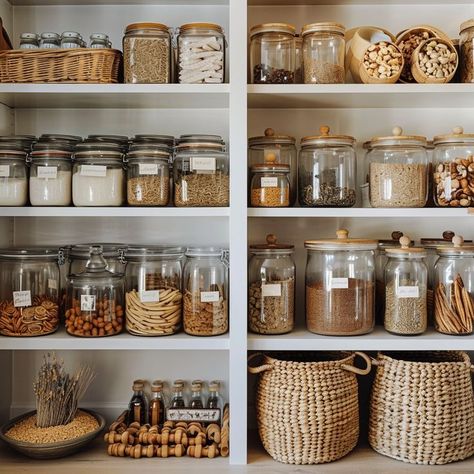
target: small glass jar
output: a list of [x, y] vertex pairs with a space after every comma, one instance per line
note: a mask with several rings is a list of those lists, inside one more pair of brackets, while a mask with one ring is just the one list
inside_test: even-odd
[[5, 142], [0, 145], [0, 206], [25, 206], [28, 201], [28, 174], [26, 160], [27, 155], [19, 143], [11, 143]]
[[215, 143], [189, 142], [178, 144], [176, 148], [173, 167], [174, 183], [174, 202], [176, 207], [229, 207], [229, 171], [228, 154], [224, 152], [221, 144]]
[[32, 206], [69, 206], [71, 203], [72, 168], [71, 153], [65, 150], [55, 149], [43, 151], [33, 151], [30, 156], [30, 169], [29, 188], [30, 202]]
[[339, 24], [330, 22], [324, 22], [305, 25], [302, 30], [303, 44], [304, 83], [309, 84], [341, 84], [345, 82], [345, 68], [344, 64], [345, 54], [345, 27]]
[[22, 33], [20, 36], [20, 42], [19, 49], [38, 49], [39, 47], [39, 39], [37, 34], [33, 33]]
[[103, 142], [89, 143], [78, 144], [74, 156], [73, 177], [72, 188], [73, 204], [78, 207], [85, 206], [120, 206], [123, 204], [125, 195], [125, 173], [123, 161], [123, 156], [120, 147], [115, 144]]
[[108, 35], [103, 33], [95, 33], [91, 35], [90, 36], [90, 48], [97, 49], [107, 48], [111, 48], [111, 43], [110, 43]]
[[301, 35], [296, 34], [295, 37], [295, 83], [300, 84], [304, 83], [303, 60], [303, 40]]
[[253, 137], [249, 138], [248, 164], [249, 168], [249, 184], [250, 182], [250, 170], [252, 166], [270, 163], [286, 165], [290, 167], [290, 205], [294, 205], [296, 200], [297, 190], [297, 152], [295, 144], [295, 138], [287, 135], [275, 135], [274, 129], [268, 128], [264, 132], [264, 136]]
[[175, 334], [181, 328], [182, 316], [182, 270], [184, 253], [182, 247], [164, 246], [152, 246], [142, 247], [130, 246], [127, 250], [125, 258], [127, 262], [126, 279], [126, 330], [132, 334], [142, 336], [159, 336]]
[[400, 127], [396, 127], [392, 130], [393, 136], [371, 138], [371, 148], [368, 153], [370, 186], [370, 198], [371, 206], [375, 208], [405, 208], [424, 207], [428, 197], [428, 180], [429, 164], [426, 149], [426, 138], [421, 136], [410, 136], [402, 135], [403, 131]]
[[474, 193], [470, 188], [474, 189], [474, 134], [465, 134], [462, 127], [455, 127], [452, 134], [438, 136], [434, 137], [435, 152], [433, 170], [433, 196], [435, 204], [440, 207], [474, 207]]
[[148, 148], [148, 149], [136, 151], [132, 151], [127, 154], [127, 200], [129, 205], [134, 206], [168, 206], [170, 198], [170, 184], [169, 169], [170, 153], [163, 150]]
[[460, 54], [459, 56], [460, 82], [465, 83], [474, 83], [474, 19], [471, 19], [461, 24], [460, 31], [460, 40], [459, 44]]
[[59, 323], [59, 280], [58, 249], [37, 248], [29, 249], [6, 249], [0, 250], [0, 334], [7, 336], [38, 336], [52, 333], [57, 330]]
[[127, 26], [123, 40], [124, 60], [124, 77], [125, 83], [148, 83], [163, 84], [171, 82], [171, 37], [169, 27], [159, 23], [135, 23]]
[[72, 49], [81, 48], [82, 46], [82, 38], [80, 34], [80, 33], [69, 31], [67, 31], [62, 33], [61, 38], [61, 48], [66, 49]]
[[248, 307], [249, 329], [253, 332], [260, 334], [284, 334], [290, 332], [294, 329], [295, 315], [295, 265], [293, 260], [294, 246], [286, 244], [277, 243], [277, 239], [272, 233], [266, 236], [266, 244], [250, 245], [249, 278], [249, 300]]
[[342, 229], [337, 231], [337, 239], [313, 240], [305, 241], [305, 246], [308, 250], [306, 270], [306, 321], [308, 330], [315, 333], [325, 335], [345, 336], [366, 334], [372, 331], [374, 326], [375, 266], [375, 251], [377, 247], [377, 240], [348, 238], [348, 230]]
[[86, 264], [86, 268], [83, 272], [71, 274], [68, 281], [66, 305], [66, 329], [69, 334], [81, 337], [99, 337], [115, 335], [122, 331], [124, 315], [124, 275], [112, 272], [107, 269], [107, 263], [102, 254], [102, 246], [90, 246], [90, 257]]
[[354, 148], [355, 138], [343, 135], [330, 135], [330, 128], [322, 125], [319, 136], [313, 136], [303, 137], [301, 141], [301, 148], [298, 161], [299, 165], [298, 175], [299, 179], [299, 203], [305, 207], [351, 207], [355, 205], [356, 201], [356, 156]]
[[250, 68], [251, 84], [291, 84], [295, 83], [295, 26], [284, 23], [267, 23], [252, 27], [250, 31]]
[[61, 43], [61, 39], [59, 34], [52, 32], [45, 32], [40, 34], [40, 48], [45, 49], [56, 49], [60, 48]]
[[290, 168], [288, 165], [280, 164], [262, 164], [251, 167], [250, 200], [251, 207], [288, 207], [290, 204], [290, 179], [289, 181]]
[[193, 247], [186, 250], [187, 261], [184, 268], [183, 283], [184, 290], [183, 319], [184, 330], [188, 334], [196, 336], [216, 336], [228, 332], [228, 274], [227, 251], [213, 247], [201, 248]]
[[411, 242], [409, 236], [404, 236], [399, 239], [400, 247], [385, 249], [388, 261], [385, 267], [385, 301], [384, 326], [387, 331], [399, 335], [418, 335], [424, 333], [427, 328], [427, 267], [425, 263], [426, 252], [423, 248], [410, 247]]
[[226, 45], [224, 32], [221, 26], [211, 23], [190, 23], [182, 25], [179, 29], [179, 33], [177, 41], [178, 45], [178, 82], [187, 84], [198, 83], [223, 83], [225, 78], [225, 49]]

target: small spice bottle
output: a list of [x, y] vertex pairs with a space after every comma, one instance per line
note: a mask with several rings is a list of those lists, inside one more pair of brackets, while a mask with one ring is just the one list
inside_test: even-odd
[[185, 383], [183, 380], [179, 379], [174, 381], [173, 386], [173, 393], [171, 402], [170, 407], [173, 408], [185, 408], [187, 405], [183, 393], [185, 387]]
[[470, 83], [474, 82], [474, 19], [471, 19], [461, 24], [460, 31], [460, 40], [459, 44], [460, 54], [459, 58], [460, 62], [460, 82], [465, 83]]
[[163, 382], [160, 380], [156, 380], [152, 382], [151, 388], [152, 396], [150, 402], [149, 417], [149, 421], [150, 425], [154, 426], [158, 426], [163, 424], [165, 420], [165, 404], [163, 396]]
[[45, 32], [40, 34], [40, 48], [45, 49], [56, 49], [60, 48], [61, 39], [60, 35], [54, 32]]
[[400, 248], [388, 248], [384, 251], [389, 259], [384, 269], [385, 283], [385, 303], [384, 326], [387, 331], [400, 335], [419, 335], [427, 330], [427, 268], [425, 263], [426, 251], [422, 248], [410, 247], [411, 241], [407, 235], [399, 238]]
[[132, 387], [134, 393], [129, 403], [128, 416], [128, 426], [132, 423], [136, 422], [142, 425], [146, 423], [148, 419], [146, 407], [146, 400], [144, 394], [144, 384], [142, 380], [135, 380]]
[[250, 185], [250, 203], [252, 207], [288, 207], [290, 204], [290, 182], [289, 178], [290, 168], [288, 165], [280, 164], [273, 164], [270, 163], [266, 164], [254, 165], [251, 169], [251, 173], [252, 177]]
[[81, 48], [82, 46], [82, 41], [83, 41], [81, 36], [78, 32], [67, 31], [62, 33], [61, 38], [61, 46], [59, 46], [63, 49], [74, 49]]
[[220, 391], [220, 381], [214, 380], [209, 383], [209, 393], [207, 401], [206, 407], [210, 409], [216, 409], [218, 408], [223, 409], [223, 402], [222, 398], [219, 393]]
[[19, 49], [38, 49], [39, 47], [39, 39], [37, 34], [35, 33], [22, 33], [20, 36], [20, 42]]
[[202, 380], [193, 380], [192, 383], [191, 387], [192, 393], [191, 397], [190, 408], [201, 409], [204, 407], [203, 400], [202, 396], [203, 382]]

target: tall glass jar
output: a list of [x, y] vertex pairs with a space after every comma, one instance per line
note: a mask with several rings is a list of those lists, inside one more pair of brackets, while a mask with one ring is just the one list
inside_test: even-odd
[[275, 135], [274, 129], [268, 128], [264, 132], [264, 136], [250, 137], [249, 140], [248, 163], [249, 169], [249, 179], [250, 177], [250, 169], [254, 166], [268, 163], [281, 164], [289, 166], [290, 172], [290, 206], [295, 204], [297, 192], [297, 153], [295, 143], [295, 138], [287, 135]]
[[411, 242], [409, 236], [404, 236], [399, 239], [401, 247], [385, 249], [389, 260], [385, 267], [385, 305], [384, 326], [387, 331], [400, 335], [419, 335], [426, 331], [427, 327], [427, 267], [424, 261], [426, 254], [423, 248], [410, 247]]
[[25, 206], [28, 201], [28, 174], [26, 160], [26, 154], [21, 147], [11, 143], [2, 143], [0, 147], [0, 206]]
[[356, 202], [356, 156], [354, 148], [355, 140], [352, 136], [338, 135], [331, 135], [329, 126], [320, 126], [320, 135], [303, 137], [301, 141], [301, 148], [298, 161], [299, 165], [298, 175], [299, 179], [299, 200], [301, 205], [307, 207], [353, 207]]
[[177, 207], [227, 207], [229, 203], [229, 171], [228, 154], [222, 150], [222, 145], [215, 143], [196, 143], [190, 142], [177, 145], [175, 155], [173, 167], [174, 183], [174, 202]]
[[421, 136], [410, 136], [402, 135], [403, 131], [400, 127], [396, 127], [392, 130], [393, 136], [381, 137], [376, 137], [371, 140], [371, 148], [368, 153], [370, 186], [370, 198], [371, 206], [375, 208], [390, 208], [397, 207], [408, 208], [425, 206], [428, 196], [428, 178], [429, 164], [426, 149], [426, 138]]
[[375, 264], [375, 251], [377, 247], [377, 240], [349, 238], [347, 229], [337, 230], [337, 239], [311, 240], [305, 242], [305, 246], [308, 250], [306, 270], [306, 321], [309, 331], [319, 334], [328, 335], [344, 336], [365, 334], [371, 332], [374, 326]]
[[126, 251], [127, 268], [126, 273], [126, 330], [132, 334], [142, 336], [158, 336], [174, 334], [180, 329], [182, 320], [182, 270], [184, 253], [182, 247], [164, 246], [149, 246], [145, 247], [131, 246]]
[[321, 23], [314, 23], [305, 25], [302, 30], [303, 44], [304, 80], [305, 84], [340, 84], [345, 82], [345, 69], [344, 65], [345, 53], [345, 27], [339, 24], [330, 22], [323, 22]]
[[460, 70], [460, 82], [465, 83], [470, 83], [474, 82], [474, 19], [471, 19], [461, 24], [460, 31], [460, 40], [459, 44], [460, 52], [459, 60], [460, 64], [459, 66]]
[[225, 49], [226, 45], [224, 32], [221, 26], [211, 23], [191, 23], [182, 25], [179, 29], [178, 44], [178, 82], [187, 84], [198, 83], [223, 83], [225, 78]]
[[66, 329], [69, 334], [81, 337], [99, 337], [115, 335], [121, 332], [124, 318], [124, 275], [111, 272], [107, 268], [107, 263], [102, 254], [102, 248], [99, 244], [90, 248], [90, 257], [86, 264], [86, 269], [82, 272], [70, 275], [67, 289], [66, 312]]
[[168, 26], [158, 23], [135, 23], [127, 26], [123, 40], [124, 62], [124, 77], [125, 83], [171, 83], [171, 36]]
[[435, 329], [440, 333], [456, 335], [467, 335], [473, 333], [474, 311], [474, 245], [465, 245], [462, 237], [457, 235], [452, 238], [453, 246], [441, 246], [437, 250], [439, 257], [435, 265], [435, 292], [434, 296], [435, 308]]
[[58, 249], [38, 248], [31, 248], [27, 249], [0, 249], [0, 334], [8, 336], [37, 336], [49, 334], [55, 332], [59, 323], [59, 292], [60, 284], [59, 280]]
[[433, 194], [435, 205], [442, 207], [474, 207], [474, 134], [465, 134], [462, 127], [455, 127], [451, 134], [437, 136], [433, 139], [435, 148], [434, 155], [433, 178]]
[[295, 26], [284, 23], [269, 23], [253, 26], [250, 31], [250, 75], [252, 84], [291, 84], [295, 83]]
[[227, 251], [216, 247], [201, 248], [193, 247], [186, 250], [187, 259], [183, 277], [184, 301], [183, 322], [185, 332], [191, 335], [200, 336], [216, 336], [228, 332], [228, 274]]
[[292, 257], [294, 250], [294, 245], [277, 243], [276, 235], [270, 234], [266, 236], [266, 244], [250, 245], [249, 278], [249, 300], [248, 307], [249, 329], [255, 333], [264, 334], [284, 334], [292, 331], [294, 327], [295, 315], [295, 265]]
[[250, 200], [251, 207], [288, 207], [290, 203], [290, 182], [289, 177], [290, 169], [288, 165], [278, 164], [260, 164], [251, 167]]

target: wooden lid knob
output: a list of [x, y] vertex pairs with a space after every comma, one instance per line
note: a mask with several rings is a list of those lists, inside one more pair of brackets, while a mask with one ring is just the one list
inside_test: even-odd
[[275, 245], [277, 241], [277, 239], [275, 235], [273, 234], [268, 234], [266, 238], [267, 244], [270, 245]]
[[393, 231], [391, 235], [392, 239], [394, 240], [398, 240], [404, 235], [403, 232], [399, 231]]
[[320, 133], [325, 136], [329, 135], [330, 129], [330, 127], [326, 125], [324, 125], [320, 127]]
[[401, 244], [401, 248], [404, 249], [408, 249], [410, 245], [411, 241], [411, 240], [408, 236], [404, 235], [405, 236], [400, 237], [399, 242]]
[[454, 247], [458, 248], [462, 246], [464, 241], [463, 237], [459, 235], [455, 235], [452, 239], [452, 244], [453, 242]]
[[453, 131], [453, 134], [460, 135], [458, 134], [463, 134], [464, 132], [464, 130], [462, 126], [456, 126], [458, 127], [454, 127], [452, 131]]
[[265, 136], [270, 137], [274, 136], [274, 129], [270, 128], [266, 128], [268, 129], [265, 129], [264, 134]]
[[448, 230], [446, 231], [444, 231], [442, 235], [443, 239], [448, 241], [452, 241], [453, 237], [455, 236], [455, 232]]
[[403, 129], [399, 126], [395, 126], [392, 130], [392, 134], [395, 136], [401, 136], [403, 132]]
[[348, 238], [349, 232], [347, 229], [340, 229], [336, 231], [337, 239], [343, 240]]
[[275, 163], [277, 160], [277, 156], [275, 152], [266, 152], [264, 158], [265, 163]]

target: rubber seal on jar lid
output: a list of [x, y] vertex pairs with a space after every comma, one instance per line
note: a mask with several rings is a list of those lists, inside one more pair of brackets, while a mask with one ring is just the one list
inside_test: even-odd
[[277, 237], [273, 234], [268, 234], [266, 237], [266, 244], [255, 244], [249, 246], [250, 250], [284, 250], [293, 251], [295, 245], [286, 244], [282, 244], [277, 242]]
[[307, 240], [304, 244], [306, 249], [313, 250], [373, 250], [377, 249], [378, 241], [370, 239], [349, 238], [349, 232], [345, 229], [340, 229], [336, 232], [337, 238], [334, 239]]
[[385, 250], [386, 254], [391, 255], [401, 255], [399, 256], [407, 255], [407, 256], [411, 255], [419, 257], [426, 257], [426, 251], [424, 248], [416, 247], [410, 247], [412, 242], [409, 236], [403, 235], [405, 236], [400, 237], [399, 240], [400, 247], [392, 248], [388, 248]]
[[474, 18], [472, 19], [470, 19], [462, 23], [460, 27], [460, 33], [461, 33], [465, 30], [470, 28], [474, 28]]
[[258, 34], [265, 33], [274, 33], [272, 32], [281, 33], [286, 33], [294, 36], [296, 31], [295, 26], [285, 23], [267, 23], [263, 24], [254, 25], [250, 30], [250, 38]]
[[47, 259], [52, 261], [58, 259], [59, 252], [59, 248], [45, 247], [29, 247], [27, 248], [8, 248], [0, 249], [0, 258], [5, 259]]
[[330, 127], [326, 125], [322, 125], [319, 130], [321, 135], [308, 136], [301, 138], [301, 147], [320, 146], [328, 145], [331, 146], [337, 145], [342, 146], [352, 146], [355, 144], [356, 140], [353, 136], [330, 134]]
[[189, 247], [186, 249], [185, 256], [188, 257], [222, 257], [224, 249], [217, 247]]
[[219, 25], [214, 23], [202, 22], [197, 22], [195, 23], [190, 23], [184, 24], [179, 27], [180, 32], [184, 32], [189, 30], [196, 29], [214, 30], [222, 34], [223, 34], [223, 28]]
[[161, 245], [152, 245], [150, 246], [130, 246], [126, 249], [125, 254], [125, 258], [128, 260], [135, 260], [133, 259], [143, 260], [147, 258], [157, 257], [168, 258], [182, 258], [184, 255], [184, 248], [179, 246]]
[[451, 134], [440, 135], [433, 137], [433, 145], [450, 144], [455, 144], [474, 143], [474, 134], [465, 134], [463, 127], [459, 126], [454, 127]]
[[392, 129], [392, 136], [388, 136], [374, 137], [370, 140], [370, 146], [373, 148], [381, 146], [421, 146], [426, 148], [427, 144], [427, 140], [425, 136], [407, 135], [403, 135], [403, 128], [397, 126]]
[[145, 22], [141, 22], [143, 23], [134, 23], [127, 25], [127, 26], [125, 30], [125, 34], [128, 33], [135, 31], [148, 29], [151, 30], [157, 30], [162, 31], [169, 32], [169, 27], [163, 24], [159, 23]]
[[294, 137], [286, 135], [275, 135], [274, 129], [270, 128], [266, 128], [263, 136], [257, 136], [249, 138], [248, 142], [249, 146], [264, 145], [285, 145], [283, 144], [293, 145], [296, 143], [296, 139]]
[[338, 23], [332, 22], [320, 22], [308, 24], [303, 26], [301, 34], [304, 38], [305, 35], [312, 33], [323, 32], [337, 33], [335, 34], [345, 35], [346, 30], [344, 25]]

